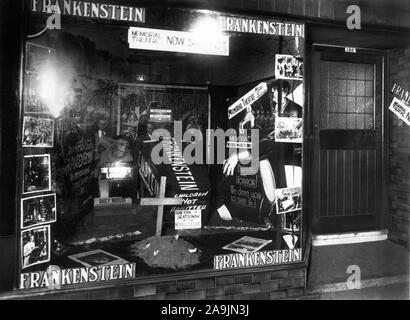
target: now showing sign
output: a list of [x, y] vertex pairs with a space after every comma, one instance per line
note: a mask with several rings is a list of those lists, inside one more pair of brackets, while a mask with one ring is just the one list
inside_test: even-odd
[[230, 119], [245, 109], [250, 106], [267, 92], [267, 84], [264, 82], [262, 82], [248, 92], [230, 106], [229, 105], [228, 112], [228, 119]]
[[129, 47], [132, 49], [136, 49], [160, 51], [176, 52], [200, 54], [214, 55], [229, 56], [229, 36], [215, 35], [207, 37], [200, 36], [193, 32], [174, 31], [168, 30], [143, 28], [135, 27], [129, 27], [128, 36]]

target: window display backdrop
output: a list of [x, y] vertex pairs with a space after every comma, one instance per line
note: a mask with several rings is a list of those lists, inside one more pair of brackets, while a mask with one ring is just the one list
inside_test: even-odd
[[[82, 38], [69, 31], [47, 39], [56, 45], [54, 49], [35, 43], [27, 43], [24, 84], [24, 118], [22, 122], [23, 177], [20, 216], [20, 288], [59, 288], [64, 285], [96, 282], [183, 271], [232, 269], [293, 263], [302, 261], [302, 159], [304, 88], [304, 25], [280, 20], [231, 16], [216, 13], [196, 14], [195, 18], [210, 17], [216, 21], [224, 34], [223, 43], [229, 37], [229, 47], [212, 53], [222, 52], [223, 57], [210, 58], [197, 52], [202, 47], [186, 48], [183, 54], [166, 53], [157, 48], [141, 49], [132, 45], [119, 56], [106, 52], [96, 61], [100, 51], [94, 48], [90, 57], [90, 43], [101, 41], [85, 30]], [[207, 140], [215, 132], [209, 131], [209, 103], [214, 97], [206, 89], [207, 82], [217, 86], [229, 85], [237, 91], [235, 96], [217, 97], [223, 104], [210, 105], [219, 115], [210, 128], [224, 130], [225, 136], [223, 161], [219, 163], [189, 163], [183, 149], [190, 147], [205, 154], [204, 161], [219, 139]], [[147, 61], [149, 68], [161, 74], [161, 79], [185, 79], [184, 85], [175, 85], [173, 81], [157, 84], [122, 82], [129, 76], [119, 74], [131, 62], [137, 64], [141, 60]], [[75, 71], [65, 73], [70, 80], [53, 85], [58, 77], [53, 69], [56, 52], [61, 66], [62, 56], [74, 66]], [[178, 144], [174, 131], [179, 125], [183, 131], [196, 128], [202, 135]], [[159, 147], [169, 162], [158, 166], [152, 159], [152, 150]], [[170, 130], [170, 137], [153, 138], [152, 133], [157, 128]], [[123, 36], [123, 27], [120, 32], [106, 31], [105, 40]], [[227, 129], [234, 129], [237, 135], [227, 138]], [[182, 199], [180, 205], [168, 205], [175, 198]], [[183, 37], [193, 36], [185, 31], [174, 34]], [[180, 69], [181, 73], [167, 74], [171, 68]], [[158, 218], [158, 207], [164, 207], [163, 217]], [[106, 69], [111, 71], [111, 76], [100, 77]], [[160, 186], [161, 177], [166, 177], [167, 185]], [[63, 53], [59, 49], [73, 46]], [[169, 32], [161, 29], [158, 35]], [[158, 234], [158, 221], [162, 226]]]

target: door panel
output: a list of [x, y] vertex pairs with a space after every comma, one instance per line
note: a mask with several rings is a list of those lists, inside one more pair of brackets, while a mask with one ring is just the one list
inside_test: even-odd
[[383, 57], [375, 54], [347, 54], [336, 49], [332, 50], [317, 48], [313, 54], [313, 109], [312, 125], [313, 129], [313, 171], [314, 213], [312, 229], [314, 233], [327, 233], [369, 230], [381, 228], [382, 152], [382, 67]]

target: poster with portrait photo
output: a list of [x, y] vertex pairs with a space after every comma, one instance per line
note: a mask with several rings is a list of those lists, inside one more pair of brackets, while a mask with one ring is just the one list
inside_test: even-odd
[[299, 80], [303, 80], [303, 61], [302, 57], [297, 57], [292, 55], [276, 54], [275, 57], [275, 77], [276, 79]]
[[35, 196], [27, 198], [21, 199], [21, 227], [22, 229], [39, 225], [51, 223], [56, 221], [56, 194], [47, 195]]
[[292, 188], [288, 188], [276, 189], [277, 214], [282, 214], [299, 210], [302, 208], [302, 187], [294, 187]]
[[23, 135], [22, 133], [23, 141], [23, 147], [36, 147], [49, 148], [53, 147], [54, 131], [54, 120], [50, 118], [31, 116], [25, 116], [23, 124]]
[[87, 267], [96, 267], [105, 265], [124, 264], [129, 262], [119, 257], [100, 249], [85, 252], [72, 255], [69, 256], [70, 259], [79, 263]]
[[43, 154], [41, 155], [30, 155], [24, 156], [23, 163], [23, 194], [28, 194], [38, 192], [47, 191], [51, 191], [51, 175], [50, 154]]
[[277, 117], [275, 123], [275, 142], [294, 143], [303, 143], [303, 118], [287, 117]]
[[21, 264], [23, 269], [37, 264], [45, 263], [50, 261], [50, 226], [43, 226], [30, 228], [22, 231], [21, 234]]

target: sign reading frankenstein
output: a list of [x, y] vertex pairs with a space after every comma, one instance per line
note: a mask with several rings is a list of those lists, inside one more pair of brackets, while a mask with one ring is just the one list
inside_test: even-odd
[[391, 91], [395, 96], [394, 96], [392, 101], [389, 107], [389, 111], [390, 110], [394, 113], [408, 125], [410, 125], [410, 92], [396, 83], [395, 82]]
[[304, 37], [305, 32], [304, 28], [304, 24], [300, 23], [286, 22], [274, 20], [265, 20], [248, 18], [231, 16], [219, 16], [219, 23], [221, 31], [238, 32], [248, 33], [265, 34], [278, 36], [297, 37]]
[[60, 289], [62, 286], [75, 284], [94, 283], [123, 279], [131, 279], [135, 278], [136, 268], [136, 263], [124, 263], [122, 264], [113, 264], [89, 267], [75, 268], [61, 269], [56, 266], [50, 266], [46, 271], [42, 271], [27, 273], [22, 273], [20, 276], [20, 289], [42, 288], [47, 287], [51, 289]]
[[302, 258], [301, 249], [297, 248], [298, 249], [293, 249], [275, 250], [265, 251], [246, 253], [238, 253], [214, 256], [214, 269], [219, 270], [239, 268], [254, 267], [260, 266], [275, 265], [285, 263], [300, 262]]
[[92, 18], [112, 20], [127, 21], [145, 23], [145, 8], [141, 8], [128, 6], [109, 4], [82, 1], [62, 0], [31, 0], [31, 11], [51, 14], [52, 13], [74, 16]]

